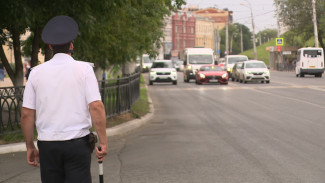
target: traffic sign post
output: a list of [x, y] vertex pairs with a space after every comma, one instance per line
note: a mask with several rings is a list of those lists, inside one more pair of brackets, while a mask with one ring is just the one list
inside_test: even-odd
[[283, 46], [284, 45], [284, 41], [283, 38], [276, 38], [276, 46]]

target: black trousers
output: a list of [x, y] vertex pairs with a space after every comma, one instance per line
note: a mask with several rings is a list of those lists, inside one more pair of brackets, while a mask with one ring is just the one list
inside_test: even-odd
[[41, 177], [42, 183], [91, 183], [90, 165], [91, 161], [91, 152], [90, 148], [88, 144], [89, 135], [81, 138], [64, 141], [38, 141], [39, 154], [40, 158], [40, 165]]

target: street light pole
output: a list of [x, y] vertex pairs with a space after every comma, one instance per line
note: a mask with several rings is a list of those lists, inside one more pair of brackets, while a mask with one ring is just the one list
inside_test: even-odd
[[254, 54], [254, 58], [256, 61], [257, 57], [256, 42], [255, 32], [255, 28], [253, 14], [252, 8], [250, 2], [248, 0], [244, 0], [248, 3], [249, 6], [248, 6], [244, 4], [240, 4], [242, 5], [249, 8], [251, 12], [251, 17], [253, 36], [253, 40]]
[[316, 4], [315, 0], [312, 0], [313, 13], [313, 17], [314, 31], [315, 43], [315, 47], [319, 47], [318, 40], [318, 36], [317, 23], [316, 14], [316, 10], [315, 5], [316, 7], [315, 3]]
[[277, 0], [276, 0], [275, 4], [276, 2], [276, 11], [277, 25], [277, 37], [280, 38], [280, 28], [279, 13], [279, 3], [278, 5], [279, 1]]

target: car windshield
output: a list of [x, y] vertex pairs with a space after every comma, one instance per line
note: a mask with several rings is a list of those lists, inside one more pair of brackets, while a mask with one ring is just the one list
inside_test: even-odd
[[147, 57], [144, 57], [143, 60], [144, 63], [151, 63], [155, 60], [151, 59], [148, 55]]
[[322, 55], [322, 51], [320, 50], [304, 50], [303, 52], [303, 56], [306, 57], [317, 57], [317, 55], [321, 55], [320, 56]]
[[266, 68], [266, 65], [264, 63], [254, 62], [252, 63], [246, 63], [246, 67], [244, 68]]
[[200, 71], [222, 71], [222, 68], [221, 67], [211, 66], [204, 66], [200, 68]]
[[172, 63], [170, 62], [154, 62], [152, 66], [152, 68], [173, 68]]
[[213, 63], [213, 59], [212, 55], [189, 55], [189, 64], [211, 64]]
[[248, 60], [247, 57], [229, 57], [228, 60], [228, 64], [235, 64], [237, 62], [247, 61]]

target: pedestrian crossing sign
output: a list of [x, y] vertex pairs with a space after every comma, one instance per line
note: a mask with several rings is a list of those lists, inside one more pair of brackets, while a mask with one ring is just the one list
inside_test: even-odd
[[284, 44], [283, 38], [276, 38], [276, 46], [283, 46]]

